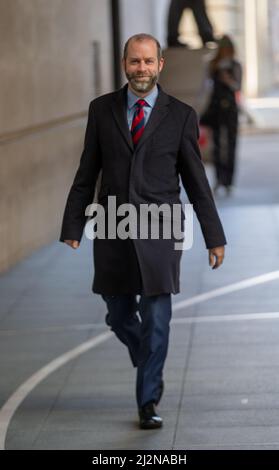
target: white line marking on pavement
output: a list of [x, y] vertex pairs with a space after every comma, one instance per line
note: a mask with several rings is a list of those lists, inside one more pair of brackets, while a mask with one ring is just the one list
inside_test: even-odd
[[[83, 343], [77, 347], [60, 356], [42, 368], [34, 374], [15, 391], [6, 402], [0, 411], [0, 450], [4, 450], [6, 437], [9, 425], [12, 419], [14, 414], [23, 401], [34, 388], [53, 372], [77, 357], [109, 339], [115, 334], [110, 331], [101, 334]], [[191, 298], [184, 301], [177, 302], [173, 306], [173, 311], [179, 310], [191, 305], [216, 297], [263, 283], [274, 280], [279, 278], [279, 271], [275, 271], [238, 282]], [[237, 315], [230, 315], [184, 318], [172, 320], [177, 324], [182, 323], [209, 321], [226, 321], [227, 318], [239, 320], [278, 318], [279, 312], [273, 312], [269, 313], [265, 313]]]
[[179, 302], [174, 303], [172, 311], [174, 311], [199, 303], [203, 302], [210, 299], [244, 289], [260, 284], [274, 280], [279, 278], [279, 271], [274, 271], [269, 273], [268, 273], [231, 284], [227, 286], [210, 291]]
[[62, 326], [53, 326], [38, 328], [22, 328], [11, 330], [4, 330], [4, 329], [0, 331], [0, 336], [6, 336], [21, 335], [19, 336], [28, 335], [40, 334], [51, 333], [57, 333], [75, 330], [78, 331], [83, 331], [83, 330], [87, 331], [91, 329], [102, 329], [107, 326], [105, 322], [100, 323], [80, 324], [69, 324]]
[[60, 356], [35, 373], [16, 390], [7, 401], [0, 411], [0, 450], [4, 450], [5, 446], [5, 440], [9, 424], [16, 410], [32, 390], [41, 382], [52, 373], [65, 364], [107, 340], [114, 334], [110, 331], [101, 334], [83, 343], [77, 347]]
[[264, 320], [279, 319], [279, 312], [263, 312], [259, 313], [243, 314], [219, 315], [211, 315], [205, 316], [191, 317], [177, 318], [172, 321], [171, 324], [205, 323], [218, 322], [225, 322], [255, 320]]
[[[204, 315], [196, 317], [192, 317], [172, 318], [171, 324], [196, 323], [225, 322], [235, 321], [258, 320], [279, 319], [279, 312], [256, 312], [258, 313], [236, 314], [214, 315]], [[80, 324], [82, 325], [75, 324], [62, 327], [55, 328], [55, 327], [43, 329], [29, 330], [8, 330], [0, 332], [0, 336], [11, 335], [31, 335], [35, 333], [41, 333], [39, 334], [50, 332], [54, 333], [62, 331], [63, 332], [71, 330], [77, 330], [75, 331], [83, 330], [87, 331], [94, 328], [103, 328], [107, 326], [106, 323], [93, 323], [89, 324]]]

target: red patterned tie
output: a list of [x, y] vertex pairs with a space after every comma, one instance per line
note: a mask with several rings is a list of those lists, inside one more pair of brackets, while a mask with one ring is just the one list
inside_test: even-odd
[[136, 147], [143, 133], [144, 129], [144, 112], [143, 108], [147, 105], [146, 101], [142, 99], [139, 99], [136, 103], [137, 108], [133, 117], [133, 119], [131, 129], [132, 137], [135, 148]]

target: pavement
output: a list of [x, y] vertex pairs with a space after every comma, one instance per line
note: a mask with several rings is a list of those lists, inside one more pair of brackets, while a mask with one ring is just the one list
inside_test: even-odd
[[257, 130], [257, 131], [270, 133], [270, 131], [274, 132], [278, 132], [279, 122], [279, 87], [275, 86], [269, 90], [262, 96], [255, 98], [246, 98], [242, 97], [242, 107], [244, 112], [242, 114], [243, 121], [245, 121], [245, 114], [247, 125], [249, 121], [253, 123], [252, 128]]
[[[57, 241], [37, 251], [0, 277], [0, 449], [135, 449], [140, 450], [163, 449], [279, 449], [279, 240], [278, 134], [259, 135], [244, 135], [240, 137], [235, 187], [230, 197], [220, 193], [215, 197], [228, 240], [224, 264], [217, 270], [210, 270], [208, 256], [198, 224], [195, 220], [193, 248], [184, 253], [181, 269], [181, 294], [174, 296], [169, 349], [164, 371], [165, 391], [158, 410], [164, 421], [162, 430], [139, 430], [135, 396], [136, 369], [132, 367], [127, 351], [105, 324], [105, 305], [100, 296], [91, 294], [92, 273], [92, 243], [84, 238], [79, 249], [75, 251]], [[207, 170], [209, 179], [213, 184], [213, 171], [209, 163]]]

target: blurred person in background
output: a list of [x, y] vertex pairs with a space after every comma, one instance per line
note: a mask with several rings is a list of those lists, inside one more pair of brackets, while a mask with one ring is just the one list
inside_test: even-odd
[[192, 10], [198, 29], [203, 45], [206, 46], [207, 44], [215, 41], [213, 33], [213, 28], [207, 14], [205, 0], [171, 0], [168, 16], [168, 47], [185, 47], [185, 44], [180, 43], [178, 39], [179, 34], [178, 29], [180, 20], [185, 9], [188, 8]]
[[215, 173], [216, 181], [214, 187], [215, 193], [221, 185], [225, 187], [228, 194], [230, 193], [234, 177], [238, 128], [238, 114], [237, 93], [240, 92], [242, 77], [242, 68], [239, 62], [235, 58], [235, 48], [231, 39], [228, 35], [224, 35], [218, 42], [218, 48], [214, 57], [209, 64], [209, 76], [212, 82], [212, 89], [208, 107], [201, 117], [200, 124], [207, 126], [212, 128], [213, 136], [213, 160], [215, 168]]

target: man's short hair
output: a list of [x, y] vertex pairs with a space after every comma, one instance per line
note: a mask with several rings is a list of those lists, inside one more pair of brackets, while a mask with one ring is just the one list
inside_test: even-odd
[[160, 44], [158, 40], [153, 36], [149, 34], [143, 33], [139, 33], [141, 34], [137, 34], [130, 37], [125, 44], [124, 48], [123, 57], [126, 60], [128, 53], [128, 47], [130, 42], [133, 41], [138, 41], [151, 40], [155, 42], [157, 47], [157, 52], [158, 62], [162, 57], [162, 49]]

